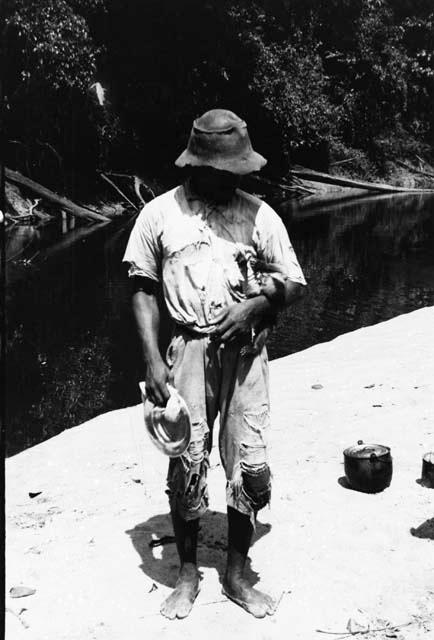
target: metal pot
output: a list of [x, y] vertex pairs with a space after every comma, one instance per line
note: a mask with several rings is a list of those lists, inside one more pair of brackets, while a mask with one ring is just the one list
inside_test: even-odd
[[434, 452], [428, 452], [423, 456], [422, 465], [422, 470], [421, 479], [420, 483], [424, 486], [430, 488], [434, 488]]
[[382, 491], [390, 485], [393, 469], [391, 456], [389, 447], [377, 444], [365, 444], [360, 439], [357, 445], [349, 447], [344, 450], [344, 463], [345, 473], [349, 484], [353, 489], [367, 493], [376, 493]]

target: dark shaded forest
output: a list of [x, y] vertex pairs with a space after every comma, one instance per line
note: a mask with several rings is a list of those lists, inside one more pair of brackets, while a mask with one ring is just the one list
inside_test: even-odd
[[247, 120], [255, 147], [269, 159], [268, 174], [282, 176], [292, 163], [326, 171], [332, 162], [346, 161], [346, 174], [369, 178], [388, 175], [390, 158], [432, 160], [434, 131], [434, 6], [432, 0], [258, 0], [251, 2], [230, 0], [35, 0], [5, 0], [2, 42], [4, 57], [4, 121], [6, 132], [6, 164], [49, 186], [75, 192], [76, 181], [93, 183], [97, 170], [131, 171], [145, 175], [159, 176], [173, 172], [172, 161], [185, 145], [193, 118], [212, 107], [229, 108]]

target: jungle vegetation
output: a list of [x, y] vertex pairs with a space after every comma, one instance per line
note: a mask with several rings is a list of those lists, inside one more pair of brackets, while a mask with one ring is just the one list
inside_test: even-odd
[[2, 38], [4, 65], [4, 117], [7, 165], [55, 187], [106, 168], [156, 175], [171, 171], [173, 160], [185, 145], [193, 118], [214, 106], [230, 108], [246, 119], [255, 145], [269, 160], [268, 172], [282, 176], [291, 163], [327, 170], [330, 162], [351, 158], [349, 170], [365, 177], [386, 175], [389, 158], [414, 159], [416, 154], [432, 161], [434, 130], [434, 4], [429, 0], [151, 0], [4, 0]]

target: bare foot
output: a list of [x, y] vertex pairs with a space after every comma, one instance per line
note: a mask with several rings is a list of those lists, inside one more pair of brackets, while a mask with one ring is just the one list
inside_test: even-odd
[[252, 587], [242, 578], [231, 578], [230, 580], [225, 579], [222, 590], [223, 594], [257, 618], [262, 618], [268, 615], [274, 615], [278, 604], [268, 595]]
[[169, 619], [184, 618], [188, 616], [199, 591], [200, 574], [196, 566], [190, 563], [186, 563], [182, 567], [177, 581], [174, 590], [162, 604], [160, 610], [161, 614]]

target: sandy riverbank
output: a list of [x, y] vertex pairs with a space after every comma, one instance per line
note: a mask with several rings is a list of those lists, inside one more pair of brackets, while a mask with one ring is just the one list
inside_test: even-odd
[[[166, 461], [144, 438], [141, 406], [107, 413], [7, 460], [7, 590], [21, 584], [37, 589], [34, 595], [18, 599], [7, 598], [7, 640], [187, 638], [243, 638], [307, 640], [327, 638], [316, 629], [345, 632], [348, 619], [362, 609], [375, 626], [404, 625], [397, 636], [407, 640], [426, 640], [434, 635], [434, 539], [411, 536], [410, 529], [419, 527], [434, 517], [434, 491], [420, 486], [416, 481], [420, 477], [422, 453], [434, 449], [434, 308], [426, 308], [369, 328], [362, 329], [271, 363], [271, 380], [273, 421], [270, 457], [275, 479], [271, 509], [261, 512], [254, 546], [251, 550], [251, 578], [260, 572], [260, 586], [277, 594], [284, 592], [277, 615], [259, 622], [225, 599], [220, 593], [219, 574], [224, 567], [225, 523], [224, 479], [216, 451], [212, 452], [210, 480], [211, 510], [203, 522], [199, 558], [203, 573], [202, 589], [190, 618], [172, 623], [158, 615], [159, 604], [174, 583], [177, 560], [174, 544], [149, 549], [150, 539], [172, 534], [164, 491]], [[342, 449], [360, 439], [388, 444], [392, 449], [394, 474], [390, 488], [378, 495], [359, 494], [341, 486], [338, 481], [343, 474]], [[364, 637], [386, 637], [384, 632]], [[29, 492], [40, 494], [30, 499]]]

